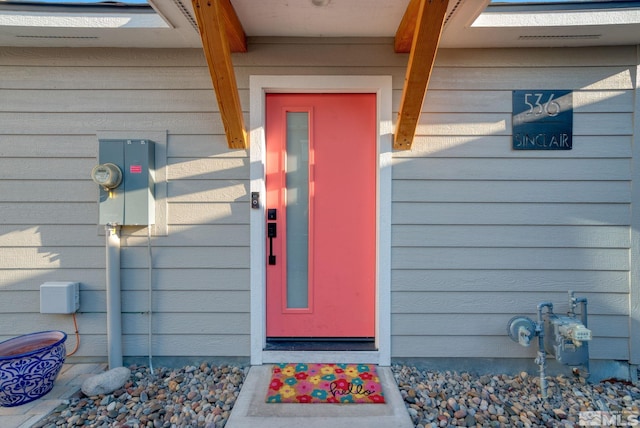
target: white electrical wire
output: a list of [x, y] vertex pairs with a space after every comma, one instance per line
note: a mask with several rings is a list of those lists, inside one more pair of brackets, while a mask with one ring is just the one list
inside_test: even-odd
[[151, 228], [150, 224], [147, 228], [147, 236], [148, 258], [148, 351], [149, 369], [152, 375], [154, 371], [152, 360], [152, 258], [151, 235]]

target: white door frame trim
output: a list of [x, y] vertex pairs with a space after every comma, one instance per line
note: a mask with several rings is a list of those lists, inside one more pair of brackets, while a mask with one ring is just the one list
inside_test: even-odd
[[[250, 211], [250, 262], [251, 360], [252, 365], [283, 362], [371, 363], [386, 366], [390, 365], [391, 353], [391, 191], [392, 137], [393, 133], [392, 114], [392, 76], [282, 76], [252, 75], [250, 81], [250, 192], [258, 192], [260, 196], [259, 207]], [[376, 324], [376, 351], [328, 352], [309, 352], [265, 351], [266, 339], [266, 248], [264, 195], [265, 191], [265, 93], [300, 93], [373, 93], [377, 94], [378, 141], [377, 218]]]

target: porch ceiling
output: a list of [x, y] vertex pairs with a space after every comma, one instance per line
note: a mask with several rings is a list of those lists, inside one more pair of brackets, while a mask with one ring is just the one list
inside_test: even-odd
[[[191, 0], [194, 10], [227, 135], [229, 147], [248, 147], [247, 133], [244, 128], [242, 110], [239, 104], [230, 51], [246, 51], [245, 33], [264, 36], [348, 37], [352, 36], [369, 37], [395, 35], [395, 52], [410, 53], [394, 139], [394, 148], [400, 150], [411, 149], [438, 47], [449, 43], [453, 46], [472, 44], [468, 37], [471, 30], [487, 37], [498, 28], [503, 28], [504, 34], [515, 28], [522, 33], [525, 27], [530, 35], [519, 35], [518, 40], [544, 40], [545, 46], [554, 46], [553, 40], [563, 40], [564, 45], [578, 45], [577, 40], [593, 44], [604, 32], [601, 28], [608, 28], [607, 33], [613, 40], [621, 35], [614, 30], [632, 24], [640, 31], [640, 11], [631, 9], [615, 10], [614, 2], [610, 2], [611, 9], [590, 21], [584, 17], [599, 14], [600, 10], [589, 10], [576, 21], [568, 19], [575, 11], [557, 11], [555, 23], [552, 15], [534, 25], [535, 20], [533, 11], [525, 9], [506, 10], [508, 19], [497, 19], [489, 13], [483, 21], [477, 19], [487, 7], [491, 0], [348, 0], [315, 0], [292, 2], [285, 0], [235, 0], [233, 6], [230, 0]], [[624, 40], [618, 37], [618, 43], [640, 43], [640, 34]], [[636, 8], [639, 2], [626, 2], [626, 8], [635, 3]], [[604, 27], [589, 31], [594, 24]]]
[[[525, 4], [485, 8], [490, 0], [450, 0], [440, 44], [442, 48], [491, 47], [535, 47], [633, 45], [640, 44], [640, 0], [605, 0], [598, 2], [606, 5], [607, 10], [598, 13], [591, 9], [549, 14], [549, 6], [531, 6]], [[112, 8], [108, 13], [96, 12], [96, 8], [70, 5], [44, 8], [27, 4], [22, 0], [0, 0], [0, 46], [27, 46], [102, 47], [201, 48], [201, 43], [191, 0], [148, 0], [160, 19], [141, 18], [116, 2], [110, 2]], [[247, 37], [275, 36], [292, 37], [393, 37], [411, 0], [230, 0]], [[97, 16], [108, 18], [100, 22], [88, 18]], [[327, 2], [327, 6], [314, 6], [314, 2]]]
[[[447, 12], [452, 12], [448, 8], [449, 0], [410, 0], [396, 33], [395, 50], [402, 52], [409, 52], [409, 59], [394, 141], [394, 148], [406, 150], [411, 148], [413, 140], [436, 54]], [[242, 24], [229, 0], [192, 0], [193, 6], [210, 72], [215, 90], [229, 148], [248, 148], [248, 142], [231, 57], [231, 48], [242, 53], [247, 50]], [[320, 3], [327, 0], [315, 0]], [[486, 3], [490, 0], [481, 0]]]

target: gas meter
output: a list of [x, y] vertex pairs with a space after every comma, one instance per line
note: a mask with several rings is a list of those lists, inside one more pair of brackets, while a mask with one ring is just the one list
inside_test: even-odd
[[[549, 302], [540, 302], [537, 307], [537, 322], [525, 316], [517, 316], [511, 319], [507, 326], [508, 336], [514, 341], [525, 347], [529, 347], [534, 337], [538, 338], [538, 354], [535, 361], [539, 366], [540, 376], [540, 386], [542, 397], [547, 399], [546, 362], [547, 353], [555, 357], [558, 362], [573, 367], [574, 374], [579, 374], [578, 366], [584, 367], [583, 374], [585, 378], [589, 376], [589, 356], [588, 343], [592, 338], [592, 332], [587, 327], [587, 298], [576, 298], [573, 291], [569, 291], [569, 310], [566, 317], [558, 315], [553, 312], [553, 304]], [[581, 306], [580, 319], [578, 319], [575, 309], [579, 305]]]
[[544, 346], [546, 351], [555, 356], [556, 360], [564, 364], [572, 366], [585, 365], [588, 360], [588, 348], [586, 342], [590, 341], [592, 337], [591, 331], [580, 321], [573, 317], [567, 316], [559, 316], [553, 313], [547, 313], [545, 319], [545, 329], [546, 333]]

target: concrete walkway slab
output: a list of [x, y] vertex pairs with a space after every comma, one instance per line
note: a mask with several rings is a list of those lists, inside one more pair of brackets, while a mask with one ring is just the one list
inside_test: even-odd
[[86, 378], [95, 374], [106, 371], [106, 364], [92, 363], [85, 364], [64, 364], [55, 382], [52, 390], [43, 397], [29, 403], [20, 406], [12, 407], [0, 407], [0, 427], [29, 428], [47, 416], [65, 400], [69, 399], [80, 390], [82, 384]]
[[265, 402], [268, 387], [271, 377], [272, 365], [264, 365], [251, 367], [225, 428], [296, 428], [300, 427], [311, 428], [414, 428], [389, 367], [377, 367], [385, 398], [386, 404], [278, 404]]

